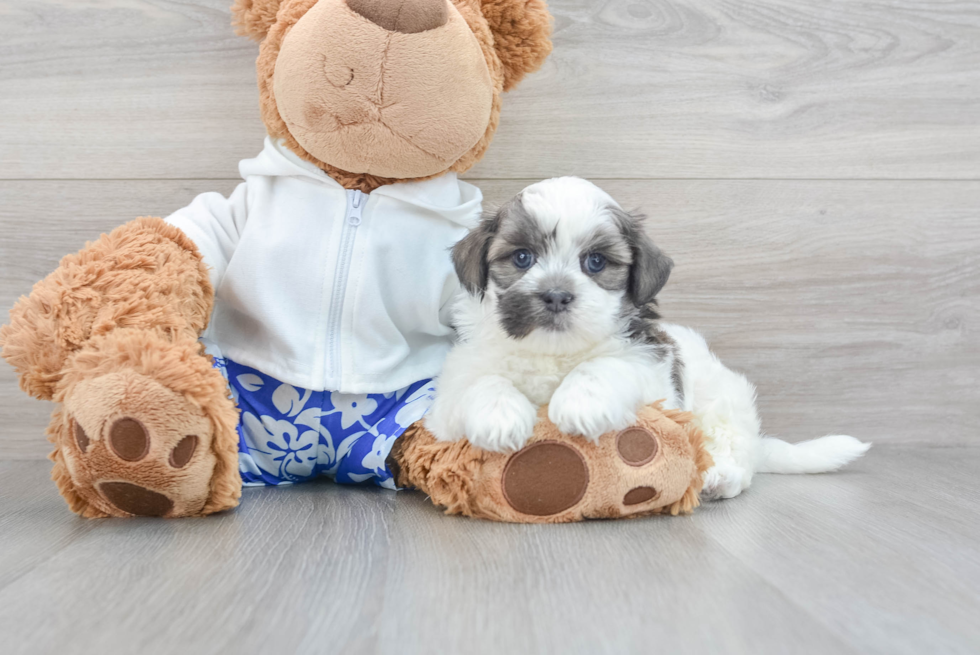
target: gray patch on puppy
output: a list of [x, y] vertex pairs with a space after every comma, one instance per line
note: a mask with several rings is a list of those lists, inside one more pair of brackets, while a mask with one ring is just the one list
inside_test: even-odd
[[613, 206], [610, 210], [632, 250], [633, 258], [631, 267], [628, 293], [635, 306], [639, 307], [654, 301], [656, 296], [666, 283], [674, 264], [673, 260], [662, 252], [652, 241], [642, 228], [642, 224], [646, 217], [640, 214], [626, 212]]
[[534, 295], [523, 292], [514, 293], [501, 294], [498, 302], [499, 320], [501, 325], [509, 336], [515, 339], [520, 339], [526, 337], [534, 330], [555, 322], [555, 320]]
[[652, 346], [656, 358], [662, 362], [671, 360], [671, 381], [677, 396], [678, 403], [683, 403], [684, 399], [683, 378], [684, 363], [680, 355], [680, 348], [674, 339], [660, 327], [659, 322], [660, 316], [655, 305], [655, 301], [639, 308], [635, 307], [625, 298], [621, 315], [628, 320], [627, 334], [630, 340]]
[[[601, 226], [586, 239], [580, 258], [581, 270], [587, 275], [600, 287], [609, 291], [619, 291], [627, 289], [632, 261], [632, 251], [623, 234]], [[606, 267], [597, 273], [591, 273], [587, 267], [587, 259], [592, 253], [602, 254], [606, 260]]]
[[538, 222], [527, 212], [520, 194], [501, 206], [499, 214], [500, 227], [498, 232], [499, 238], [495, 240], [490, 252], [490, 261], [503, 257], [508, 257], [515, 251], [519, 249], [527, 249], [539, 257], [545, 255], [554, 239], [554, 234], [546, 234], [542, 231]]
[[456, 273], [463, 287], [472, 295], [483, 295], [486, 290], [489, 277], [488, 254], [490, 246], [499, 227], [500, 221], [500, 212], [486, 212], [476, 227], [472, 230], [452, 248], [452, 259]]
[[677, 343], [658, 324], [660, 317], [656, 296], [666, 283], [674, 264], [672, 259], [663, 253], [643, 231], [643, 222], [647, 219], [643, 215], [612, 208], [613, 215], [633, 255], [627, 287], [627, 295], [624, 299], [622, 313], [628, 322], [627, 334], [631, 340], [653, 346], [657, 358], [661, 361], [671, 361], [671, 380], [680, 403], [684, 398], [683, 381], [683, 364]]
[[549, 244], [554, 235], [545, 235], [536, 220], [527, 212], [519, 195], [502, 206], [499, 212], [499, 227], [497, 235], [490, 246], [488, 255], [490, 274], [494, 282], [502, 289], [507, 289], [523, 277], [531, 267], [524, 269], [519, 268], [513, 261], [514, 254], [521, 250], [528, 250], [535, 259], [542, 257], [549, 249]]
[[490, 277], [501, 290], [507, 290], [518, 281], [527, 273], [527, 269], [521, 269], [514, 265], [510, 258], [499, 259], [490, 264]]

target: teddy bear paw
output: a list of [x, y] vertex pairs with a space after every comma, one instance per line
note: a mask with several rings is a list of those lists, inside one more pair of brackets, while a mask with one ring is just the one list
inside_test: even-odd
[[[510, 457], [503, 469], [500, 482], [503, 495], [508, 505], [519, 514], [538, 517], [589, 518], [615, 518], [649, 512], [679, 499], [688, 486], [691, 474], [683, 471], [665, 471], [665, 457], [672, 460], [672, 445], [662, 449], [660, 435], [644, 426], [634, 426], [604, 436], [597, 444], [562, 435], [558, 438], [535, 442]], [[663, 498], [664, 491], [670, 498]]]
[[204, 412], [180, 395], [151, 378], [132, 371], [122, 371], [80, 381], [66, 400], [60, 426], [54, 426], [61, 457], [70, 475], [74, 491], [100, 512], [116, 516], [179, 516], [199, 514], [208, 500], [212, 475], [217, 460], [211, 448], [213, 427]]
[[470, 443], [439, 442], [422, 426], [400, 438], [392, 455], [400, 486], [415, 487], [427, 493], [434, 503], [445, 507], [451, 513], [518, 523], [556, 523], [595, 519], [621, 518], [655, 513], [684, 514], [698, 506], [702, 475], [712, 462], [704, 447], [703, 436], [693, 423], [692, 414], [662, 409], [658, 403], [641, 409], [634, 424], [619, 430], [611, 430], [594, 441], [562, 432], [548, 417], [548, 407], [542, 407], [530, 442], [515, 453], [488, 452]]

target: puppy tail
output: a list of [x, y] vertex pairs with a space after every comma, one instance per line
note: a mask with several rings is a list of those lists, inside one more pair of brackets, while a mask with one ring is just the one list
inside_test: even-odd
[[861, 456], [871, 447], [871, 443], [863, 443], [853, 437], [844, 435], [832, 435], [792, 444], [776, 438], [766, 437], [762, 439], [760, 461], [757, 471], [764, 472], [786, 474], [819, 473], [835, 471]]

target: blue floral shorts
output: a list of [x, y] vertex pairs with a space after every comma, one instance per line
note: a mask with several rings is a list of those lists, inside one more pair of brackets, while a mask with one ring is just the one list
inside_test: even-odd
[[381, 394], [344, 394], [330, 391], [314, 392], [282, 383], [259, 371], [222, 357], [215, 344], [205, 341], [206, 351], [228, 381], [231, 395], [241, 411], [239, 426], [239, 465], [243, 484], [252, 486], [285, 484], [306, 481], [319, 476], [333, 477], [336, 482], [352, 484], [369, 481], [389, 489], [397, 488], [386, 461], [394, 442], [407, 428], [426, 414], [434, 399], [434, 386], [431, 380], [423, 380], [398, 391]]

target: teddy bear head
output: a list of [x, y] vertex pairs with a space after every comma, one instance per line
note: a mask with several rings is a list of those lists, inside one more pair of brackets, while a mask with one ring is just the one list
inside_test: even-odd
[[538, 68], [550, 52], [550, 18], [544, 0], [236, 0], [232, 10], [240, 32], [262, 42], [257, 63], [262, 116], [271, 137], [282, 139], [299, 157], [312, 162], [346, 187], [368, 191], [390, 182], [427, 179], [448, 171], [465, 172], [482, 157], [497, 127], [502, 92], [514, 87], [524, 75]]

